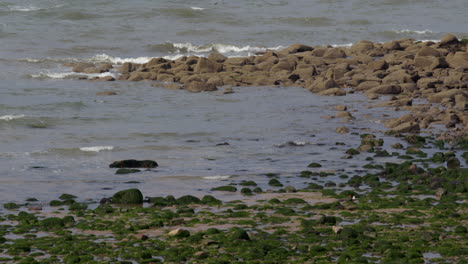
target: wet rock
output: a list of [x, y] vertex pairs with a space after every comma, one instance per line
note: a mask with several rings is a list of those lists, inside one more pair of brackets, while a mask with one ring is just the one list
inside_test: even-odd
[[198, 60], [197, 64], [195, 66], [193, 71], [196, 73], [212, 73], [219, 72], [223, 70], [223, 64], [217, 62], [203, 57], [200, 57]]
[[367, 91], [368, 94], [398, 94], [402, 92], [401, 86], [400, 85], [392, 84], [381, 84], [383, 85], [379, 85]]
[[331, 59], [346, 58], [347, 56], [345, 52], [344, 52], [342, 48], [331, 48], [327, 50], [323, 55], [324, 58]]
[[375, 48], [373, 43], [370, 41], [363, 40], [351, 46], [351, 52], [356, 53], [366, 53], [374, 49]]
[[342, 96], [346, 95], [346, 91], [340, 88], [332, 88], [330, 89], [324, 90], [318, 93], [318, 95], [327, 96]]
[[156, 162], [152, 160], [139, 160], [129, 159], [131, 160], [126, 160], [116, 161], [109, 165], [110, 168], [154, 168], [158, 166], [157, 162]]
[[391, 131], [395, 133], [419, 133], [420, 131], [420, 127], [418, 123], [414, 122], [406, 122], [392, 128]]
[[432, 47], [425, 46], [421, 48], [416, 54], [417, 58], [419, 56], [432, 56], [437, 57], [441, 56], [440, 52]]
[[204, 91], [216, 91], [217, 89], [216, 85], [215, 84], [197, 81], [193, 81], [189, 83], [185, 86], [185, 90], [196, 93]]
[[447, 63], [445, 59], [433, 56], [419, 56], [414, 59], [413, 63], [417, 69], [418, 68], [428, 71], [431, 71], [437, 68], [443, 68], [447, 67]]
[[448, 54], [446, 58], [446, 60], [448, 64], [450, 67], [455, 69], [459, 68], [464, 70], [468, 69], [468, 53], [466, 52], [457, 52], [454, 54]]
[[138, 69], [139, 65], [137, 64], [132, 63], [128, 62], [125, 62], [118, 70], [123, 74], [130, 73]]
[[441, 47], [442, 46], [452, 44], [457, 44], [459, 41], [457, 37], [455, 35], [451, 34], [447, 34], [443, 36], [440, 42]]
[[460, 168], [460, 162], [458, 158], [454, 157], [450, 157], [447, 161], [447, 168], [450, 169], [456, 169]]
[[335, 108], [335, 110], [340, 111], [346, 111], [347, 110], [347, 106], [345, 105], [336, 105]]
[[461, 95], [466, 97], [468, 96], [468, 92], [463, 90], [457, 89], [450, 89], [452, 90], [443, 91], [432, 95], [428, 97], [428, 101], [432, 102], [433, 103], [439, 103], [443, 101], [441, 100], [448, 98], [453, 99], [456, 97], [454, 96]]
[[385, 60], [381, 59], [380, 60], [376, 60], [369, 63], [368, 65], [368, 69], [371, 69], [373, 71], [385, 70], [388, 69], [389, 65], [388, 64]]
[[214, 52], [212, 53], [208, 56], [208, 60], [215, 61], [213, 62], [222, 63], [226, 61], [229, 58], [225, 56], [218, 52]]
[[341, 134], [345, 134], [349, 132], [349, 129], [343, 126], [336, 128], [336, 133]]
[[323, 77], [318, 77], [307, 89], [313, 92], [318, 92], [332, 88], [337, 88], [338, 86], [336, 82], [332, 79], [327, 79]]
[[112, 196], [112, 203], [121, 204], [142, 204], [143, 202], [143, 196], [140, 190], [136, 189], [126, 189], [128, 190], [123, 190], [116, 193]]
[[129, 174], [141, 172], [141, 170], [137, 169], [129, 169], [125, 168], [121, 168], [119, 169], [114, 173], [117, 174]]
[[396, 50], [400, 50], [403, 48], [399, 45], [401, 44], [397, 41], [393, 41], [385, 43], [384, 43], [382, 47], [383, 47], [383, 49], [390, 51]]
[[295, 43], [280, 52], [284, 53], [291, 54], [303, 52], [312, 51], [313, 49], [313, 47], [297, 43]]
[[340, 111], [342, 112], [338, 112], [334, 115], [337, 117], [345, 118], [347, 119], [351, 119], [355, 118], [351, 115], [351, 113], [347, 111]]

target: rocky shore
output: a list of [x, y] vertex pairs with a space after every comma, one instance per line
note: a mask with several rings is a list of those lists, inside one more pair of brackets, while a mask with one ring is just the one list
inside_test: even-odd
[[[234, 86], [300, 86], [320, 95], [331, 96], [343, 96], [348, 93], [363, 92], [372, 100], [384, 95], [390, 95], [390, 101], [376, 105], [382, 107], [392, 107], [412, 112], [395, 120], [387, 120], [386, 126], [392, 133], [417, 133], [438, 124], [448, 128], [440, 139], [451, 139], [468, 135], [468, 39], [459, 40], [456, 36], [449, 34], [442, 38], [440, 42], [424, 42], [407, 39], [398, 40], [385, 43], [376, 43], [368, 41], [361, 41], [349, 47], [314, 47], [301, 44], [294, 44], [281, 51], [266, 51], [253, 56], [228, 58], [218, 53], [213, 53], [207, 57], [185, 56], [175, 60], [160, 58], [154, 58], [145, 64], [125, 63], [121, 65], [82, 63], [66, 65], [73, 67], [73, 72], [86, 73], [101, 73], [111, 71], [118, 73], [118, 80], [139, 81], [151, 81], [153, 86], [186, 90], [191, 92], [214, 91], [223, 88], [222, 93], [231, 93]], [[114, 77], [93, 78], [93, 80], [114, 81]], [[102, 95], [113, 95], [113, 91]], [[423, 102], [413, 102], [422, 98]]]

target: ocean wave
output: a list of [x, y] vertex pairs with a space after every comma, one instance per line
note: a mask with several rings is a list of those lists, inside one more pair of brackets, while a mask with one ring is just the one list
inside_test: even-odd
[[11, 11], [28, 12], [41, 10], [42, 8], [37, 7], [32, 5], [24, 6], [15, 5], [11, 5], [11, 6], [6, 7]]
[[115, 148], [112, 146], [95, 146], [91, 147], [84, 147], [78, 148], [82, 151], [89, 152], [98, 152], [106, 150], [112, 150]]
[[193, 10], [200, 10], [201, 11], [206, 9], [204, 8], [194, 6], [191, 6], [193, 7], [189, 7]]
[[90, 62], [101, 63], [124, 64], [122, 63], [129, 62], [134, 63], [141, 64], [145, 63], [151, 60], [154, 57], [146, 57], [128, 58], [124, 58], [116, 57], [105, 54], [99, 54], [89, 59]]
[[15, 120], [16, 119], [20, 119], [25, 117], [25, 115], [3, 115], [5, 116], [0, 116], [0, 120], [7, 121]]
[[417, 30], [403, 29], [401, 30], [391, 30], [394, 32], [398, 34], [418, 34], [422, 35], [427, 34], [431, 34], [434, 32], [428, 29], [422, 30]]
[[73, 79], [86, 78], [88, 79], [98, 77], [98, 78], [103, 77], [111, 76], [115, 78], [116, 77], [113, 73], [109, 72], [102, 73], [96, 74], [90, 74], [71, 72], [42, 72], [38, 74], [31, 74], [30, 76], [31, 78], [46, 79]]
[[190, 53], [202, 53], [217, 52], [225, 54], [234, 53], [259, 52], [267, 50], [279, 50], [284, 48], [283, 46], [271, 47], [252, 46], [248, 45], [244, 46], [239, 46], [227, 44], [218, 43], [214, 43], [203, 45], [197, 45], [190, 43], [177, 43], [165, 42], [165, 43], [153, 45], [151, 47], [152, 50], [160, 52], [189, 54]]

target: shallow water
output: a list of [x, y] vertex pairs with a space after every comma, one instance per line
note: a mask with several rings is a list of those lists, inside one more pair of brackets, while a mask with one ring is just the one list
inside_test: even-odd
[[[243, 56], [270, 48], [279, 49], [296, 42], [312, 45], [346, 45], [360, 40], [385, 41], [407, 37], [418, 39], [438, 39], [449, 31], [461, 38], [468, 36], [465, 1], [353, 0], [287, 1], [283, 0], [243, 1], [204, 0], [195, 2], [183, 0], [166, 2], [142, 0], [132, 1], [9, 0], [0, 2], [0, 164], [0, 200], [5, 201], [21, 201], [28, 197], [51, 199], [64, 192], [77, 194], [82, 198], [101, 198], [125, 187], [138, 187], [149, 195], [204, 192], [228, 179], [238, 181], [271, 172], [294, 175], [312, 161], [324, 163], [324, 169], [353, 171], [356, 164], [363, 164], [364, 160], [342, 160], [343, 151], [359, 141], [357, 135], [335, 136], [334, 129], [342, 124], [340, 119], [328, 120], [319, 117], [334, 114], [333, 105], [340, 103], [359, 110], [358, 115], [373, 114], [375, 119], [356, 121], [349, 126], [355, 131], [367, 127], [383, 129], [377, 122], [385, 111], [361, 109], [368, 101], [362, 96], [356, 95], [343, 98], [319, 97], [299, 88], [238, 88], [234, 94], [222, 96], [215, 93], [194, 94], [151, 87], [149, 83], [114, 82], [110, 83], [79, 81], [63, 63], [81, 61], [120, 63], [127, 61], [142, 63], [156, 56], [174, 57], [191, 54], [206, 55], [215, 50], [229, 56]], [[128, 158], [157, 160], [160, 165], [157, 169], [130, 175], [117, 175], [107, 166], [113, 161]], [[95, 93], [109, 90], [118, 92], [118, 96], [100, 97]], [[346, 142], [348, 146], [335, 146], [336, 141]], [[256, 177], [259, 182], [266, 183], [267, 179]], [[293, 147], [288, 141], [297, 141]]]

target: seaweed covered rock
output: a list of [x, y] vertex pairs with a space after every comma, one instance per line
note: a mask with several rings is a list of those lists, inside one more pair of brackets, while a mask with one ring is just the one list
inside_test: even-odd
[[128, 190], [123, 190], [116, 193], [112, 196], [112, 201], [113, 203], [122, 204], [142, 204], [143, 202], [143, 196], [140, 190], [136, 189], [126, 189]]

